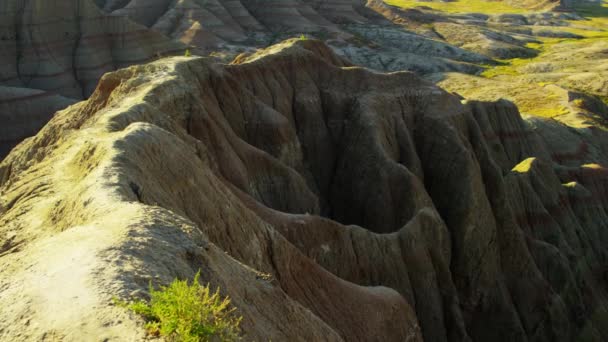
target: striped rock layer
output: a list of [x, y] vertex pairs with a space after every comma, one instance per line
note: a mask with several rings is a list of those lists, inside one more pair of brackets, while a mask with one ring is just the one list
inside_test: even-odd
[[[480, 69], [467, 64], [489, 62], [488, 58], [410, 32], [392, 24], [395, 14], [382, 1], [372, 0], [184, 0], [177, 1], [167, 0], [135, 0], [121, 1], [97, 0], [97, 5], [106, 12], [124, 15], [141, 24], [156, 29], [168, 36], [209, 52], [225, 49], [230, 45], [236, 45], [242, 48], [263, 47], [276, 41], [276, 37], [311, 34], [326, 38], [332, 36], [342, 42], [336, 45], [342, 54], [354, 59], [356, 63], [377, 69], [390, 71], [403, 70], [434, 72], [445, 70], [458, 70], [472, 73]], [[356, 41], [358, 36], [363, 36], [379, 45], [376, 50], [358, 48], [352, 41]], [[371, 32], [360, 32], [354, 26], [360, 26], [362, 30]]]
[[[0, 87], [0, 115], [8, 121], [1, 121], [8, 124], [17, 123], [14, 134], [22, 137], [34, 135], [41, 126], [40, 118], [50, 118], [57, 109], [63, 109], [69, 101], [64, 98], [79, 99], [86, 98], [93, 92], [102, 74], [130, 65], [147, 62], [160, 56], [183, 51], [183, 46], [164, 37], [160, 34], [135, 23], [123, 16], [103, 13], [89, 0], [48, 1], [38, 0], [9, 0], [0, 2], [0, 48], [3, 52], [0, 56]], [[11, 147], [5, 144], [3, 140], [0, 144], [0, 151], [4, 151]], [[36, 98], [41, 96], [41, 92], [45, 93], [43, 102], [39, 102]], [[28, 122], [32, 122], [31, 127], [27, 128]], [[0, 158], [5, 155], [0, 152]]]

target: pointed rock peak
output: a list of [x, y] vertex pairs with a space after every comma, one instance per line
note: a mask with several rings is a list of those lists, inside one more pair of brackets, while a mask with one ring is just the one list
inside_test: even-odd
[[300, 37], [286, 40], [280, 43], [258, 51], [250, 55], [242, 54], [236, 57], [232, 64], [241, 64], [250, 63], [272, 55], [308, 55], [313, 54], [329, 63], [340, 67], [353, 65], [350, 62], [339, 56], [330, 48], [320, 40], [310, 39], [307, 36], [303, 35]]

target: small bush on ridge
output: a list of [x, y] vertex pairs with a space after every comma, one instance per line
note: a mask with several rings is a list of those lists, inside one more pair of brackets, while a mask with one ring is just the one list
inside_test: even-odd
[[235, 308], [231, 307], [229, 297], [221, 298], [218, 288], [215, 292], [211, 291], [209, 285], [203, 286], [199, 284], [200, 271], [189, 285], [187, 280], [175, 280], [168, 286], [163, 286], [158, 290], [154, 290], [150, 284], [150, 302], [139, 300], [128, 303], [115, 300], [119, 306], [125, 307], [142, 316], [147, 321], [146, 328], [151, 335], [162, 335], [170, 340], [187, 342], [210, 341], [238, 341], [240, 337], [240, 323], [242, 318], [235, 315]]

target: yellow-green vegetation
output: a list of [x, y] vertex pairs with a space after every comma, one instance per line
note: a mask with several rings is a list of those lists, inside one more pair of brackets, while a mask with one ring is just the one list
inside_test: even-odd
[[575, 9], [575, 11], [586, 19], [583, 21], [570, 21], [570, 27], [561, 27], [560, 30], [577, 34], [589, 39], [604, 39], [608, 38], [608, 3], [595, 3], [597, 4], [578, 5]]
[[511, 6], [507, 2], [503, 1], [470, 0], [463, 0], [447, 2], [424, 2], [413, 0], [385, 0], [384, 2], [390, 5], [397, 6], [403, 8], [412, 8], [422, 6], [430, 7], [430, 8], [448, 13], [480, 13], [493, 14], [516, 13], [516, 14], [529, 12], [528, 10]]
[[544, 117], [553, 117], [566, 114], [568, 113], [566, 91], [556, 86], [541, 86], [535, 83], [519, 81], [516, 77], [505, 77], [506, 81], [502, 80], [497, 80], [457, 73], [451, 73], [446, 75], [445, 79], [438, 82], [438, 85], [447, 90], [452, 92], [456, 92], [468, 99], [472, 99], [486, 101], [494, 101], [504, 98], [517, 104], [520, 111], [525, 114]]
[[[571, 105], [578, 108], [583, 108], [583, 100], [576, 100], [570, 104], [567, 103], [568, 96], [565, 89], [569, 89], [587, 92], [585, 84], [568, 82], [564, 74], [575, 75], [574, 80], [585, 73], [589, 74], [593, 72], [594, 65], [584, 60], [576, 62], [574, 53], [572, 60], [562, 58], [566, 51], [581, 51], [603, 40], [608, 41], [608, 5], [602, 4], [581, 6], [577, 8], [578, 13], [585, 17], [585, 20], [570, 21], [570, 26], [562, 26], [544, 29], [572, 33], [581, 36], [581, 38], [563, 38], [535, 37], [539, 42], [529, 43], [525, 46], [538, 51], [538, 55], [531, 58], [517, 58], [505, 60], [498, 60], [498, 65], [487, 65], [485, 70], [480, 76], [493, 82], [476, 81], [477, 85], [468, 89], [463, 83], [465, 78], [450, 76], [451, 80], [443, 82], [446, 88], [453, 91], [457, 91], [465, 97], [486, 100], [493, 100], [499, 94], [517, 104], [521, 112], [532, 115], [546, 117], [554, 117], [567, 114], [572, 111]], [[595, 95], [599, 95], [596, 90]]]
[[487, 78], [492, 78], [498, 76], [508, 75], [511, 76], [515, 76], [520, 74], [519, 68], [527, 64], [531, 63], [534, 59], [515, 58], [508, 60], [497, 60], [500, 64], [496, 66], [491, 66], [487, 65], [486, 70], [480, 75]]
[[184, 55], [186, 57], [191, 57], [191, 53], [189, 49], [186, 49]]
[[[485, 70], [478, 77], [453, 73], [445, 74], [438, 84], [449, 91], [456, 92], [468, 99], [491, 101], [505, 98], [515, 103], [523, 114], [545, 117], [557, 117], [585, 110], [583, 103], [575, 101], [570, 103], [568, 89], [602, 97], [601, 81], [594, 82], [597, 71], [603, 75], [602, 63], [591, 63], [593, 53], [600, 54], [604, 42], [608, 41], [608, 4], [589, 4], [576, 8], [577, 12], [586, 19], [569, 21], [569, 26], [529, 27], [530, 30], [565, 32], [577, 35], [581, 38], [562, 38], [535, 36], [535, 42], [527, 43], [526, 47], [537, 51], [536, 57], [497, 60], [497, 64], [485, 65]], [[511, 6], [505, 1], [461, 0], [450, 2], [425, 2], [413, 0], [386, 0], [385, 3], [406, 8], [424, 6], [450, 13], [471, 13], [501, 14], [505, 13], [520, 14], [532, 11]]]
[[573, 50], [589, 43], [596, 39], [608, 39], [608, 4], [593, 4], [577, 6], [576, 11], [586, 20], [578, 21], [569, 21], [571, 26], [561, 26], [556, 28], [556, 30], [576, 34], [582, 37], [581, 39], [569, 38], [549, 38], [537, 37], [540, 43], [528, 43], [526, 47], [537, 50], [539, 53], [537, 57], [527, 59], [517, 58], [509, 60], [500, 60], [500, 65], [494, 67], [490, 67], [481, 75], [490, 78], [503, 75], [518, 75], [526, 73], [521, 68], [526, 65], [544, 60], [545, 54], [551, 51], [556, 45], [573, 44]]
[[240, 324], [241, 318], [237, 317], [228, 297], [222, 298], [219, 293], [219, 289], [214, 292], [211, 291], [209, 285], [203, 287], [199, 283], [200, 271], [189, 285], [187, 280], [175, 280], [168, 286], [164, 286], [157, 290], [150, 286], [150, 301], [137, 300], [129, 303], [116, 300], [118, 305], [125, 307], [142, 316], [146, 321], [146, 328], [149, 334], [164, 337], [170, 340], [187, 342], [210, 341], [238, 341], [240, 337]]
[[[480, 75], [487, 78], [493, 78], [499, 76], [517, 76], [527, 74], [523, 67], [546, 60], [546, 54], [550, 53], [553, 47], [559, 44], [579, 43], [583, 39], [567, 38], [552, 38], [536, 37], [540, 42], [527, 43], [526, 47], [539, 51], [537, 57], [527, 58], [516, 58], [504, 60], [496, 60], [500, 63], [495, 66], [487, 66], [486, 70]], [[560, 30], [564, 31], [563, 27], [559, 27]], [[550, 83], [539, 84], [543, 86]]]
[[[608, 27], [608, 18], [591, 18], [581, 22], [580, 21], [572, 22], [570, 27], [560, 27], [559, 30], [579, 35], [583, 37], [583, 40], [594, 39], [604, 39], [608, 38], [608, 31], [601, 29]], [[576, 40], [568, 39], [571, 41], [575, 41]]]
[[[527, 114], [536, 116], [549, 118], [569, 114], [569, 109], [564, 104], [560, 103], [561, 99], [558, 95], [551, 93], [545, 93], [541, 90], [539, 96], [522, 96], [514, 99], [513, 102], [517, 104], [521, 112]], [[539, 91], [531, 88], [530, 92]], [[541, 95], [546, 94], [544, 98]]]

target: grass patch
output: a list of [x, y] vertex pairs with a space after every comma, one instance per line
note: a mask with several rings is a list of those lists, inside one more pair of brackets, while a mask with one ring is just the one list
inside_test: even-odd
[[[568, 76], [580, 74], [586, 77], [595, 70], [602, 73], [604, 69], [596, 68], [590, 59], [585, 59], [586, 54], [581, 52], [581, 57], [577, 56], [577, 51], [582, 51], [589, 47], [596, 48], [599, 41], [608, 40], [608, 3], [579, 5], [575, 9], [585, 20], [569, 20], [567, 26], [540, 27], [538, 30], [573, 33], [581, 37], [535, 36], [535, 42], [526, 43], [525, 47], [538, 51], [535, 57], [496, 60], [497, 64], [483, 65], [485, 70], [476, 77], [470, 77], [453, 75], [439, 84], [447, 89], [457, 92], [466, 98], [489, 101], [506, 98], [514, 102], [522, 113], [542, 117], [555, 117], [568, 114], [583, 104], [579, 102], [568, 103], [565, 88], [588, 93], [588, 89], [575, 81], [569, 81]], [[459, 0], [451, 2], [426, 2], [414, 0], [384, 0], [388, 4], [403, 8], [427, 7], [447, 13], [522, 14], [538, 11], [514, 7], [504, 1], [470, 0]], [[608, 105], [608, 96], [602, 96], [593, 88], [594, 94]], [[590, 51], [585, 53], [594, 53], [601, 56], [599, 52]]]
[[235, 315], [235, 308], [231, 307], [229, 298], [222, 298], [219, 293], [219, 289], [212, 293], [209, 285], [203, 286], [199, 284], [200, 271], [190, 285], [187, 280], [175, 280], [168, 286], [163, 286], [157, 291], [150, 284], [150, 301], [137, 300], [130, 302], [126, 302], [115, 299], [116, 304], [126, 308], [142, 316], [146, 321], [146, 329], [150, 335], [161, 336], [173, 341], [193, 342], [204, 341], [240, 341], [240, 326], [241, 318]]
[[529, 73], [524, 71], [522, 72], [521, 68], [529, 64], [545, 61], [544, 54], [550, 52], [553, 47], [560, 44], [578, 43], [582, 41], [581, 39], [569, 38], [548, 38], [536, 37], [541, 42], [532, 42], [525, 45], [528, 48], [536, 50], [539, 54], [537, 56], [529, 58], [516, 58], [504, 60], [496, 60], [500, 63], [497, 65], [487, 65], [486, 70], [480, 75], [487, 78], [492, 78], [505, 75], [512, 76], [516, 76]]
[[448, 2], [422, 2], [414, 0], [385, 0], [384, 2], [391, 5], [403, 8], [413, 8], [423, 6], [449, 13], [473, 13], [496, 14], [503, 14], [507, 13], [518, 14], [529, 13], [530, 11], [525, 9], [514, 7], [509, 5], [503, 1], [468, 0], [463, 0]]
[[608, 31], [606, 30], [608, 27], [608, 19], [591, 19], [583, 21], [568, 21], [573, 26], [567, 27], [560, 27], [559, 30], [562, 31], [575, 34], [584, 37], [583, 39], [568, 39], [565, 41], [580, 42], [584, 42], [585, 40], [598, 39], [604, 39], [608, 38]]
[[545, 91], [542, 87], [535, 87], [534, 85], [524, 86], [527, 91], [523, 91], [515, 94], [514, 101], [522, 113], [524, 113], [536, 116], [549, 118], [562, 115], [568, 114], [570, 111], [562, 102], [559, 96], [550, 92]]
[[548, 118], [569, 114], [570, 112], [568, 108], [564, 106], [560, 105], [554, 106], [549, 105], [547, 106], [539, 106], [535, 103], [528, 106], [520, 105], [521, 111], [525, 113], [526, 112], [531, 115]]
[[519, 77], [509, 76], [495, 80], [481, 77], [453, 73], [438, 83], [439, 86], [449, 91], [458, 93], [468, 99], [486, 101], [495, 101], [503, 98], [514, 102], [518, 107], [521, 113], [541, 117], [555, 117], [570, 113], [569, 105], [565, 96], [565, 91], [558, 87], [554, 87], [550, 85], [542, 85], [524, 80]]
[[592, 39], [603, 38], [608, 38], [608, 4], [604, 3], [599, 4], [579, 4], [574, 8], [577, 13], [587, 19], [583, 21], [568, 21], [572, 27], [565, 27], [564, 30], [573, 33]]
[[501, 64], [494, 66], [488, 65], [486, 69], [480, 75], [487, 78], [493, 78], [499, 76], [504, 76], [506, 75], [511, 76], [515, 76], [520, 75], [519, 68], [531, 62], [533, 59], [514, 58], [509, 60], [496, 60]]

